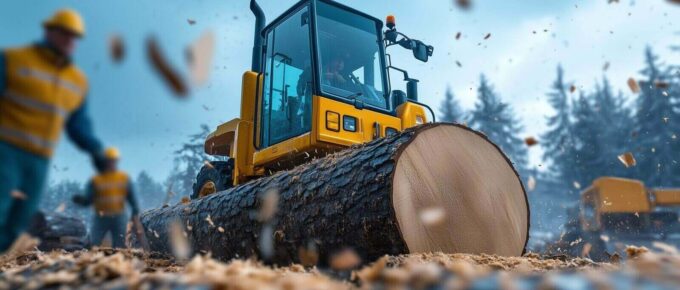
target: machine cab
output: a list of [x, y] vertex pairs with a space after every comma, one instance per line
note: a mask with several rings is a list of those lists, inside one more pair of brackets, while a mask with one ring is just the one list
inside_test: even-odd
[[[315, 115], [313, 111], [315, 97], [331, 100], [352, 106], [357, 109], [366, 109], [388, 115], [392, 114], [389, 99], [389, 93], [382, 37], [382, 21], [335, 3], [323, 1], [304, 1], [294, 7], [263, 30], [264, 44], [262, 63], [262, 91], [259, 106], [259, 128], [257, 144], [259, 148], [266, 148], [298, 136], [311, 132]], [[331, 126], [334, 131], [336, 122], [340, 131], [341, 123], [339, 119]], [[347, 120], [348, 129], [352, 129], [352, 120]], [[343, 112], [334, 112], [343, 116]]]
[[[243, 75], [240, 117], [219, 126], [205, 141], [205, 150], [208, 155], [229, 157], [222, 165], [215, 163], [213, 167], [222, 168], [221, 174], [212, 174], [228, 181], [217, 183], [216, 190], [224, 190], [223, 184], [238, 184], [271, 173], [303, 164], [312, 158], [389, 135], [428, 121], [424, 104], [417, 103], [416, 80], [410, 79], [405, 71], [398, 69], [409, 83], [409, 101], [401, 91], [390, 94], [388, 68], [393, 68], [386, 61], [385, 47], [396, 44], [414, 51], [414, 57], [425, 62], [433, 48], [397, 32], [393, 22], [388, 22], [388, 30], [383, 33], [383, 22], [376, 18], [329, 0], [302, 0], [264, 28], [265, 16], [255, 0], [251, 0], [251, 8], [257, 19], [252, 68]], [[205, 172], [214, 172], [213, 168], [207, 168]], [[397, 35], [404, 37], [397, 42]]]

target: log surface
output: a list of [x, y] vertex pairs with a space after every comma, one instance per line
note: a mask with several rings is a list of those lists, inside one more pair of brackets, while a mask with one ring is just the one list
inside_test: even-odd
[[[314, 244], [322, 260], [335, 251], [349, 247], [356, 251], [364, 260], [371, 261], [387, 254], [394, 255], [408, 253], [409, 249], [400, 231], [392, 200], [395, 166], [401, 152], [415, 137], [418, 133], [439, 126], [455, 126], [451, 124], [433, 124], [407, 130], [399, 134], [348, 149], [308, 163], [291, 170], [277, 173], [187, 204], [180, 204], [144, 212], [141, 217], [152, 250], [168, 253], [172, 252], [170, 227], [174, 223], [179, 223], [185, 231], [194, 252], [210, 252], [215, 257], [221, 259], [256, 256], [279, 264], [300, 263], [299, 249]], [[273, 219], [265, 224], [257, 218], [262, 202], [261, 198], [270, 190], [275, 190], [279, 193], [278, 210]], [[264, 231], [267, 235], [264, 240], [273, 239], [273, 253], [269, 254], [260, 236]]]

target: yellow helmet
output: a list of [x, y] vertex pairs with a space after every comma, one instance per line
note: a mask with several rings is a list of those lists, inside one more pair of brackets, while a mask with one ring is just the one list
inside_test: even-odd
[[48, 28], [60, 28], [66, 30], [75, 34], [81, 38], [85, 33], [85, 25], [83, 20], [79, 13], [74, 10], [70, 9], [62, 9], [55, 12], [52, 17], [48, 19], [43, 22], [43, 27]]
[[113, 147], [108, 147], [110, 148], [106, 148], [104, 152], [104, 157], [107, 159], [112, 160], [116, 160], [120, 159], [121, 155], [119, 150], [117, 148]]

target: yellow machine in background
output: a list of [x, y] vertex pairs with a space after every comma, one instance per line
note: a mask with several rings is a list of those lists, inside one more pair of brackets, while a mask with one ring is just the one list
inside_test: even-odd
[[678, 220], [680, 212], [680, 189], [665, 189], [647, 188], [641, 181], [614, 177], [602, 177], [594, 180], [591, 186], [582, 191], [579, 206], [568, 210], [569, 221], [564, 227], [565, 232], [561, 237], [552, 247], [575, 256], [582, 256], [586, 250], [589, 256], [595, 260], [606, 260], [609, 254], [616, 252], [624, 253], [626, 245], [646, 246], [651, 248], [654, 241], [661, 241], [673, 245], [680, 246], [680, 224]]
[[[195, 183], [193, 198], [199, 198], [274, 172], [295, 167], [317, 157], [357, 144], [368, 142], [433, 120], [434, 114], [430, 108], [418, 102], [417, 80], [409, 78], [406, 71], [393, 67], [385, 49], [396, 44], [412, 51], [416, 59], [426, 62], [433, 52], [433, 48], [396, 31], [394, 16], [387, 17], [387, 29], [383, 32], [383, 22], [376, 18], [329, 0], [302, 0], [264, 28], [265, 16], [255, 0], [251, 0], [251, 8], [257, 19], [252, 69], [243, 74], [240, 117], [218, 126], [208, 137], [205, 143], [205, 152], [210, 155], [223, 157], [224, 161], [214, 161], [202, 168]], [[408, 93], [396, 90], [390, 91], [389, 69], [403, 73]]]

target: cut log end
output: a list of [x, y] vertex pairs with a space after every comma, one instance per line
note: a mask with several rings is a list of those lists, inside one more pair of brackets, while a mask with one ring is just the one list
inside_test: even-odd
[[420, 131], [402, 151], [398, 157], [393, 177], [392, 202], [401, 234], [410, 252], [481, 253], [515, 256], [523, 254], [528, 236], [529, 216], [526, 195], [517, 173], [503, 153], [484, 136], [462, 126], [442, 125]]

